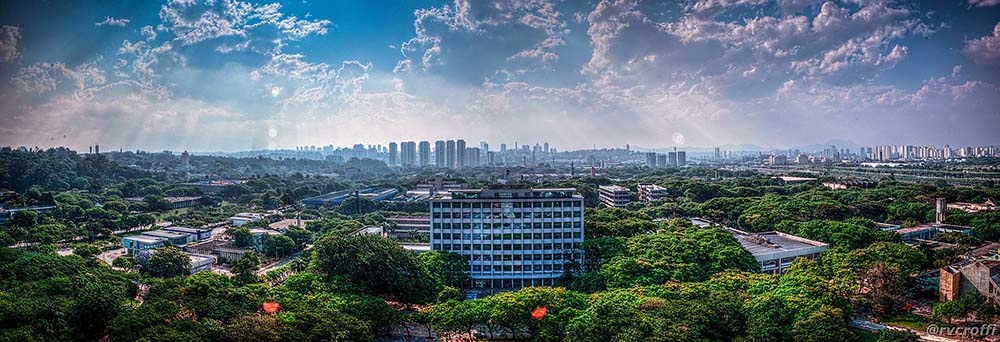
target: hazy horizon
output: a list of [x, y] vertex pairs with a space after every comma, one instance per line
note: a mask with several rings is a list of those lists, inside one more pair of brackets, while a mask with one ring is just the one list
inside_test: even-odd
[[[314, 145], [386, 144], [391, 141], [465, 139], [470, 147], [485, 139], [496, 150], [500, 144], [547, 142], [562, 151], [627, 145], [657, 148], [751, 144], [766, 148], [787, 148], [841, 140], [864, 146], [892, 144], [971, 146], [1000, 144], [1000, 0], [909, 2], [886, 0], [713, 0], [666, 2], [524, 0], [495, 2], [366, 1], [270, 3], [225, 0], [205, 3], [178, 0], [130, 2], [4, 2], [0, 24], [0, 146], [65, 146], [81, 152], [98, 143], [105, 150], [230, 152]], [[680, 145], [672, 139], [677, 132], [685, 137]]]

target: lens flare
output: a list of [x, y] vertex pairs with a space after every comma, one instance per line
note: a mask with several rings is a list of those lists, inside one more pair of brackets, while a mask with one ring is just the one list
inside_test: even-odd
[[673, 142], [678, 145], [682, 145], [685, 143], [685, 139], [684, 135], [678, 132], [675, 132], [672, 137]]

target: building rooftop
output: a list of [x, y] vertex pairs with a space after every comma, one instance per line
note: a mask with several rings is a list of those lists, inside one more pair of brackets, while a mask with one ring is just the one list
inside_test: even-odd
[[155, 230], [153, 231], [149, 231], [142, 233], [142, 235], [162, 237], [169, 238], [174, 238], [187, 237], [192, 234], [186, 233], [178, 232], [163, 230]]
[[575, 188], [532, 188], [513, 186], [495, 187], [479, 189], [455, 189], [449, 190], [445, 193], [439, 193], [433, 197], [434, 200], [449, 199], [514, 199], [537, 198], [583, 198], [577, 193]]
[[775, 177], [787, 183], [799, 183], [813, 181], [817, 179], [815, 178], [804, 177], [786, 176], [778, 176], [780, 177]]
[[[804, 251], [815, 248], [828, 248], [828, 244], [775, 231], [761, 233], [747, 234], [734, 233], [733, 234], [744, 248], [756, 257], [761, 256], [786, 252], [795, 252]], [[754, 238], [758, 237], [763, 239]]]
[[209, 232], [213, 229], [203, 228], [197, 228], [189, 227], [177, 226], [175, 227], [168, 227], [163, 229], [163, 230], [179, 232], [193, 234], [203, 233], [205, 232]]
[[598, 187], [602, 190], [615, 191], [615, 192], [622, 191], [628, 191], [628, 189], [624, 187], [616, 185], [602, 185]]
[[167, 239], [163, 237], [146, 235], [141, 234], [139, 235], [126, 236], [121, 239], [126, 240], [132, 240], [140, 242], [149, 244], [161, 242], [167, 240]]

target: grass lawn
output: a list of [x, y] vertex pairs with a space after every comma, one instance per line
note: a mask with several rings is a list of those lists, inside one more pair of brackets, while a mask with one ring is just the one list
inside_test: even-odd
[[945, 323], [933, 320], [923, 316], [917, 315], [907, 312], [903, 312], [887, 318], [880, 323], [903, 327], [924, 332], [929, 324], [933, 323], [939, 326], [948, 326]]

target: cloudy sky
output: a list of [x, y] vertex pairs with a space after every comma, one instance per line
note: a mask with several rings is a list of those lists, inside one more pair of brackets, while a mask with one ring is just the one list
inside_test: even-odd
[[675, 132], [685, 136], [685, 145], [706, 146], [744, 143], [780, 147], [847, 139], [860, 144], [1000, 144], [1000, 0], [940, 0], [917, 2], [882, 0], [777, 0], [593, 1], [518, 0], [510, 1], [298, 1], [287, 3], [177, 0], [165, 1], [0, 1], [0, 146], [67, 146], [81, 150], [98, 142], [104, 149], [224, 151], [314, 145], [374, 144], [402, 140], [466, 139], [508, 143], [546, 141], [564, 149], [632, 145], [655, 147], [672, 146]]

